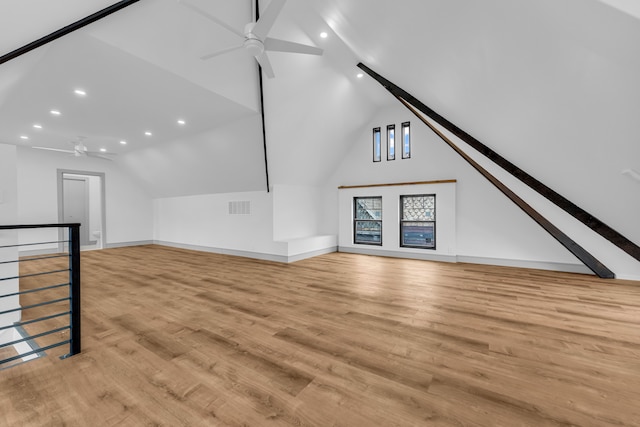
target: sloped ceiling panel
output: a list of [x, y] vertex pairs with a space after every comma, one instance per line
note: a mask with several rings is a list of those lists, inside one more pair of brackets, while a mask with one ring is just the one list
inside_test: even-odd
[[[28, 133], [31, 144], [70, 149], [69, 143], [77, 136], [85, 136], [87, 148], [96, 151], [101, 147], [113, 152], [122, 152], [120, 140], [128, 141], [127, 149], [139, 149], [147, 145], [160, 143], [199, 134], [206, 130], [255, 113], [251, 110], [174, 74], [102, 42], [80, 31], [72, 37], [60, 39], [47, 47], [40, 60], [27, 70], [14, 86], [1, 111], [0, 120], [0, 139], [11, 141], [21, 134]], [[73, 89], [77, 87], [85, 88], [89, 94], [83, 98], [74, 97]], [[54, 107], [62, 112], [61, 117], [52, 117], [49, 112]], [[187, 126], [178, 126], [176, 120], [180, 117], [188, 119]], [[36, 131], [31, 128], [34, 123], [42, 125], [43, 129]], [[154, 137], [144, 137], [145, 130], [151, 130]]]
[[189, 195], [266, 190], [261, 134], [261, 124], [259, 115], [253, 115], [189, 138], [134, 151], [121, 156], [118, 160], [148, 191], [154, 198], [185, 196]]
[[46, 0], [8, 0], [2, 2], [0, 17], [0, 55], [6, 54], [70, 24], [116, 3], [116, 0], [58, 0], [54, 1]]
[[322, 5], [328, 21], [333, 18], [334, 31], [374, 69], [528, 172], [635, 241], [640, 243], [640, 230], [630, 219], [630, 212], [640, 212], [640, 198], [634, 196], [638, 186], [620, 172], [627, 168], [640, 166], [637, 119], [640, 113], [640, 87], [637, 83], [640, 67], [637, 48], [640, 44], [640, 24], [636, 18], [599, 1], [578, 1], [558, 2], [547, 0], [534, 2], [495, 0], [480, 2], [466, 0], [428, 1], [402, 0], [391, 2], [343, 1], [329, 0]]

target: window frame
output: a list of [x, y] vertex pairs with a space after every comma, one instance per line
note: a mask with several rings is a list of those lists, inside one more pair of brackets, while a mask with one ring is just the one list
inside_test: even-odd
[[[374, 127], [373, 130], [373, 162], [381, 162], [382, 156], [381, 152], [382, 148], [381, 131], [381, 127]], [[376, 141], [376, 136], [378, 137]]]
[[[437, 206], [436, 193], [430, 194], [404, 194], [399, 196], [399, 246], [405, 248], [432, 250], [436, 250], [437, 246], [437, 229], [436, 225], [437, 219], [436, 212]], [[404, 220], [404, 207], [403, 198], [406, 197], [433, 197], [434, 205], [434, 219], [429, 221], [411, 220]], [[432, 224], [433, 232], [433, 246], [426, 246], [406, 244], [404, 242], [404, 231], [403, 227], [404, 223], [413, 223]]]
[[[409, 121], [401, 123], [401, 127], [402, 153], [402, 159], [407, 159], [411, 158], [411, 137], [410, 122]], [[408, 144], [405, 144], [405, 128], [408, 132]]]
[[[353, 225], [353, 244], [364, 245], [383, 246], [383, 217], [382, 200], [382, 196], [353, 196], [353, 211], [352, 215]], [[357, 204], [359, 199], [380, 199], [380, 220], [372, 219], [357, 219]], [[380, 241], [376, 242], [358, 241], [357, 236], [357, 224], [361, 222], [374, 222], [379, 223], [380, 233]]]
[[[395, 140], [396, 142], [395, 124], [387, 125], [387, 161], [395, 160], [396, 156], [396, 147]], [[391, 131], [393, 131], [393, 137], [391, 137]], [[392, 152], [392, 146], [393, 148], [393, 155]]]

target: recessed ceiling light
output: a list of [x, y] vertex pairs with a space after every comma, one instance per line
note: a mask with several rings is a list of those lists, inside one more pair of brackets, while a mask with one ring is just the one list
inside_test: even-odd
[[322, 37], [323, 39], [328, 37], [328, 36], [327, 32], [321, 32], [320, 35], [321, 39]]
[[100, 148], [100, 152], [105, 152], [108, 151], [104, 148]]
[[28, 140], [29, 138], [29, 137], [25, 135], [21, 135], [20, 138], [24, 140]]
[[357, 78], [361, 78], [365, 75], [362, 73], [358, 73], [357, 76]]
[[57, 116], [61, 115], [61, 112], [57, 110], [50, 110], [50, 113], [53, 115]]
[[145, 131], [144, 135], [145, 134], [147, 136], [152, 136], [152, 132], [148, 131]]
[[180, 120], [177, 120], [177, 123], [180, 125], [185, 125], [186, 123], [186, 121], [182, 119], [178, 119]]
[[125, 145], [128, 143], [126, 142], [128, 141], [122, 140], [121, 139], [120, 144]]
[[38, 124], [35, 124], [34, 123], [33, 128], [38, 129], [42, 129], [42, 125]]
[[86, 91], [85, 91], [81, 89], [75, 89], [74, 92], [76, 95], [81, 96], [85, 96], [87, 95]]

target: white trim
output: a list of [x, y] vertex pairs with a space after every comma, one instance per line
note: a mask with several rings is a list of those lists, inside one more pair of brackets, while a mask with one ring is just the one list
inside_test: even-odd
[[289, 256], [287, 263], [291, 263], [318, 256], [323, 255], [330, 253], [337, 252], [338, 249], [336, 245], [335, 246], [329, 247], [317, 250], [299, 254]]
[[317, 256], [335, 252], [337, 251], [337, 247], [335, 246], [289, 256], [238, 250], [186, 244], [162, 241], [154, 241], [153, 244], [164, 246], [203, 252], [212, 253], [256, 259], [282, 263], [292, 263]]
[[[364, 247], [338, 247], [339, 252], [398, 258], [416, 259], [432, 261], [459, 263], [466, 263], [491, 265], [555, 271], [594, 275], [592, 271], [582, 264], [575, 264], [551, 262], [509, 259], [489, 258], [483, 257], [429, 254], [425, 252], [424, 254], [409, 252], [393, 251], [373, 249]], [[639, 280], [640, 278], [630, 277], [623, 279], [632, 280]], [[624, 277], [616, 277], [622, 279]]]
[[546, 261], [537, 261], [514, 259], [504, 259], [469, 256], [459, 256], [457, 258], [458, 262], [502, 266], [544, 270], [595, 275], [589, 268], [582, 264], [578, 264], [562, 263]]
[[436, 254], [425, 251], [424, 253], [408, 252], [373, 249], [362, 247], [352, 247], [338, 246], [338, 252], [388, 257], [414, 259], [454, 263], [458, 260], [455, 255], [448, 255]]
[[212, 253], [250, 258], [285, 263], [289, 262], [287, 256], [263, 253], [238, 250], [229, 249], [195, 245], [161, 241], [155, 240], [153, 244], [170, 247]]
[[152, 240], [145, 240], [143, 241], [136, 241], [124, 242], [110, 243], [105, 246], [106, 249], [118, 248], [123, 247], [131, 247], [136, 246], [151, 245], [156, 243]]

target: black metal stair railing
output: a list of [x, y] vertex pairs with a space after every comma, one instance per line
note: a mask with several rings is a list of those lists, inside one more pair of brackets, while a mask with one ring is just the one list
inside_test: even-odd
[[[70, 350], [60, 358], [70, 357], [81, 352], [80, 251], [80, 224], [44, 224], [40, 225], [0, 225], [0, 251], [7, 251], [9, 259], [0, 258], [0, 266], [11, 272], [7, 277], [0, 276], [0, 337], [5, 337], [0, 342], [0, 369], [34, 358], [42, 356], [49, 350], [68, 345]], [[63, 237], [53, 240], [20, 243], [16, 233], [9, 242], [4, 242], [1, 234], [22, 232], [29, 229], [42, 229], [59, 230], [58, 235]], [[36, 247], [54, 248], [42, 251], [42, 254], [29, 256], [16, 256], [20, 251]]]

